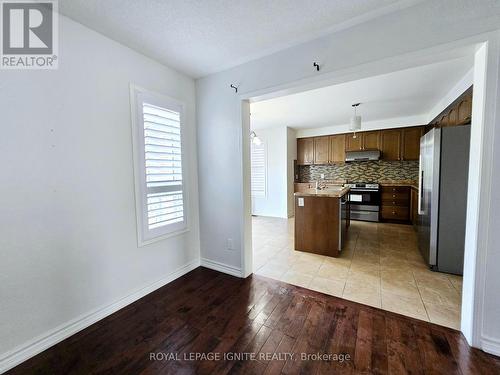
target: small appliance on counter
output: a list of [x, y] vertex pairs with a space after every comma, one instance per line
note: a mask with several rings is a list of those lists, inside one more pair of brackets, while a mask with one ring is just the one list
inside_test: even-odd
[[350, 219], [354, 220], [378, 222], [379, 218], [380, 204], [381, 200], [380, 195], [380, 188], [379, 184], [375, 183], [357, 182], [359, 183], [348, 183], [343, 186], [350, 187], [349, 198], [348, 198], [350, 206]]

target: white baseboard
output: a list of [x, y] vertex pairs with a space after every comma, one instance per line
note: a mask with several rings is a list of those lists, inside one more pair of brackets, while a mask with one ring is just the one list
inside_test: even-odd
[[486, 336], [483, 335], [481, 339], [481, 346], [482, 350], [488, 353], [492, 354], [496, 356], [500, 356], [500, 340]]
[[237, 277], [243, 277], [241, 268], [236, 267], [219, 262], [203, 258], [202, 257], [201, 262], [201, 266], [208, 268]]
[[196, 259], [179, 268], [163, 278], [128, 295], [107, 306], [101, 307], [59, 326], [52, 330], [29, 341], [17, 347], [10, 351], [0, 355], [0, 374], [12, 368], [67, 338], [71, 336], [139, 299], [200, 266], [200, 260]]

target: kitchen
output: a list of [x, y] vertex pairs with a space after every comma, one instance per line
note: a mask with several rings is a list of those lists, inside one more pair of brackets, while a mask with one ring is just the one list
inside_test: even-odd
[[[471, 117], [472, 87], [467, 86], [427, 121], [409, 122], [409, 127], [399, 123], [392, 126], [366, 126], [367, 101], [353, 102], [351, 123], [338, 131], [333, 127], [323, 127], [320, 131], [296, 130], [296, 153], [288, 179], [293, 178], [293, 215], [285, 221], [256, 214], [253, 221], [256, 273], [328, 294], [457, 329], [460, 323], [461, 292], [463, 261], [463, 234], [465, 230], [465, 210], [468, 160], [469, 125]], [[357, 126], [358, 113], [363, 115], [363, 127]], [[265, 129], [255, 129], [256, 135], [265, 137]], [[435, 154], [440, 163], [431, 163]], [[457, 169], [461, 173], [447, 173]], [[450, 221], [450, 217], [463, 219]]]

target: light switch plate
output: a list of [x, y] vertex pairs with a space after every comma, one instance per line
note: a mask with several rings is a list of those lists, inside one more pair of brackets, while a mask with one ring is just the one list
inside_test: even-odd
[[304, 198], [300, 198], [299, 196], [298, 201], [298, 205], [299, 207], [303, 207], [304, 205]]

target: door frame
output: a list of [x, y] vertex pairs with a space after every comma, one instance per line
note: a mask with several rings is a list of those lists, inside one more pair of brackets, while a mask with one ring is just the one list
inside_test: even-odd
[[263, 100], [391, 72], [447, 60], [453, 57], [454, 51], [463, 48], [470, 48], [474, 56], [474, 80], [473, 117], [471, 129], [471, 149], [481, 150], [469, 161], [469, 176], [462, 306], [461, 330], [470, 345], [491, 352], [498, 353], [500, 343], [494, 342], [489, 344], [487, 336], [483, 334], [484, 294], [486, 270], [486, 256], [489, 243], [488, 223], [490, 211], [493, 159], [493, 142], [496, 118], [500, 118], [500, 106], [497, 99], [499, 87], [500, 32], [496, 31], [437, 46], [340, 70], [322, 73], [309, 78], [288, 82], [280, 85], [238, 95], [238, 104], [241, 117], [241, 130], [240, 145], [242, 152], [242, 181], [243, 217], [241, 217], [242, 239], [241, 269], [243, 278], [253, 273], [250, 179], [250, 102]]

